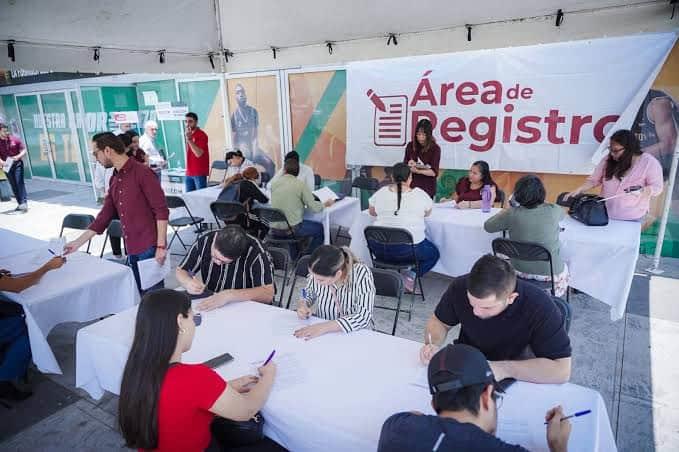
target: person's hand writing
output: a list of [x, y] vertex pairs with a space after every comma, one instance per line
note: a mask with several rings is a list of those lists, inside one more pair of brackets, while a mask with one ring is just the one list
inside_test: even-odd
[[309, 340], [320, 336], [328, 332], [327, 327], [330, 322], [326, 322], [322, 323], [319, 323], [305, 327], [299, 329], [294, 332], [294, 336], [305, 340]]
[[228, 383], [231, 387], [239, 393], [246, 393], [250, 391], [251, 387], [259, 381], [259, 377], [254, 375], [247, 375], [231, 380], [229, 380]]
[[258, 368], [259, 373], [262, 378], [270, 376], [272, 379], [275, 375], [276, 371], [276, 365], [274, 361], [275, 358], [265, 365]]
[[165, 261], [167, 254], [167, 250], [163, 248], [156, 248], [155, 257], [155, 258], [159, 265], [163, 265]]
[[197, 310], [202, 311], [210, 311], [218, 308], [224, 306], [227, 302], [222, 293], [218, 294], [214, 294], [206, 298], [196, 306]]
[[297, 314], [299, 318], [305, 320], [309, 318], [312, 314], [312, 312], [310, 308], [309, 308], [304, 300], [299, 300], [297, 306]]
[[546, 413], [545, 420], [548, 424], [547, 429], [547, 441], [549, 446], [550, 452], [567, 452], [568, 441], [571, 430], [571, 424], [569, 420], [561, 420], [564, 416], [563, 410], [561, 406], [558, 406], [551, 409]]
[[45, 267], [49, 270], [54, 270], [59, 268], [62, 267], [66, 260], [65, 258], [58, 256], [56, 256], [52, 258], [45, 264]]
[[420, 351], [420, 360], [422, 364], [427, 365], [430, 361], [433, 356], [439, 349], [438, 345], [432, 344], [424, 344]]
[[202, 283], [198, 278], [194, 276], [194, 277], [189, 280], [184, 286], [187, 292], [193, 295], [198, 295], [204, 292], [205, 288], [205, 284]]

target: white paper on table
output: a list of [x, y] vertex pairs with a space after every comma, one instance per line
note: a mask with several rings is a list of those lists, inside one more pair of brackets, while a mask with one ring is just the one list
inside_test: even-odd
[[292, 337], [295, 331], [310, 325], [312, 324], [308, 320], [304, 320], [300, 319], [296, 315], [293, 317], [291, 316], [284, 319], [277, 319], [274, 321], [272, 321], [270, 329], [273, 335], [276, 336]]
[[7, 173], [8, 172], [9, 172], [14, 162], [14, 160], [12, 157], [8, 157], [5, 161], [4, 165], [3, 166], [3, 171]]
[[450, 200], [443, 202], [435, 203], [434, 206], [438, 208], [457, 208], [457, 205], [455, 200]]
[[533, 452], [548, 452], [549, 450], [546, 441], [546, 426], [543, 425], [544, 421], [541, 415], [537, 417], [535, 425], [531, 425], [524, 420], [503, 418], [499, 415], [497, 426], [497, 437], [508, 444], [519, 445]]
[[311, 192], [318, 197], [321, 203], [325, 203], [329, 200], [335, 200], [339, 199], [338, 195], [334, 191], [327, 187], [323, 187], [319, 189]]
[[142, 260], [137, 263], [140, 279], [141, 288], [144, 290], [149, 288], [161, 281], [170, 273], [170, 259], [167, 255], [163, 265], [159, 265], [154, 256], [148, 259]]
[[418, 366], [418, 367], [413, 375], [411, 383], [412, 385], [424, 388], [429, 390], [428, 379], [428, 366]]
[[[276, 366], [276, 373], [273, 386], [275, 390], [282, 390], [302, 384], [306, 383], [308, 379], [308, 375], [306, 369], [294, 353], [276, 353], [272, 359]], [[263, 364], [264, 360], [252, 363], [255, 368], [252, 373], [257, 375], [257, 368]]]

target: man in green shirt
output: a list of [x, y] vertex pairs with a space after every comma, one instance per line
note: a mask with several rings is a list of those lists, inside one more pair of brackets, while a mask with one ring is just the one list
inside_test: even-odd
[[[315, 213], [319, 212], [333, 204], [335, 200], [329, 200], [324, 204], [314, 198], [313, 194], [307, 185], [297, 178], [299, 171], [299, 162], [294, 159], [287, 159], [284, 164], [284, 175], [273, 181], [271, 188], [271, 206], [283, 212], [297, 237], [310, 237], [311, 241], [306, 251], [311, 254], [319, 245], [323, 244], [324, 238], [323, 225], [317, 222], [303, 219], [305, 208]], [[273, 229], [275, 235], [286, 236], [288, 231], [283, 230], [285, 226], [281, 225], [277, 235], [277, 229]], [[295, 257], [298, 250], [291, 250], [291, 254]]]

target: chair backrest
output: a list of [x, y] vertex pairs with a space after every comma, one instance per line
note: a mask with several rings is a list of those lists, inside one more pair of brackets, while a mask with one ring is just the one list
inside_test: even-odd
[[343, 195], [344, 196], [351, 196], [352, 192], [352, 182], [351, 178], [344, 178], [340, 183], [339, 194]]
[[501, 204], [500, 205], [500, 207], [503, 208], [505, 204], [506, 200], [506, 196], [505, 192], [498, 187], [496, 187], [496, 196], [495, 203]]
[[167, 205], [169, 209], [180, 208], [186, 208], [186, 204], [183, 198], [179, 196], [171, 195], [167, 195], [165, 196]]
[[572, 315], [571, 305], [561, 298], [553, 296], [551, 298], [563, 316], [564, 323], [564, 327], [567, 333], [569, 332], [571, 323]]
[[379, 182], [376, 178], [359, 176], [354, 179], [352, 183], [352, 188], [357, 188], [361, 190], [365, 190], [369, 192], [376, 192], [379, 188]]
[[95, 219], [94, 216], [87, 214], [69, 214], [64, 217], [62, 224], [62, 234], [64, 228], [74, 229], [79, 230], [86, 230]]
[[377, 296], [383, 296], [388, 297], [401, 298], [404, 291], [403, 280], [400, 274], [393, 270], [372, 268], [371, 270], [373, 274], [374, 282]]
[[260, 177], [261, 185], [263, 186], [265, 185], [271, 180], [272, 176], [267, 172], [262, 172], [260, 173]]
[[414, 245], [412, 235], [408, 230], [397, 228], [393, 228], [377, 226], [367, 226], [364, 231], [366, 241], [370, 242], [374, 242], [385, 245], [401, 244], [406, 245]]
[[211, 165], [208, 177], [208, 181], [214, 181], [221, 182], [225, 177], [228, 166], [225, 160], [214, 160]]
[[266, 248], [272, 258], [272, 262], [275, 270], [284, 271], [282, 272], [287, 273], [288, 268], [290, 260], [290, 256], [288, 251], [282, 248], [272, 247], [267, 246]]
[[224, 222], [228, 221], [232, 221], [240, 215], [246, 215], [246, 210], [242, 203], [218, 200], [210, 203], [210, 209], [219, 225], [219, 220]]
[[322, 183], [322, 179], [320, 175], [316, 174], [314, 174], [314, 184], [316, 189], [320, 188], [320, 187]]
[[107, 230], [109, 237], [116, 238], [122, 238], [123, 236], [123, 232], [122, 225], [119, 219], [115, 219], [113, 220], [112, 220], [107, 229]]
[[492, 241], [493, 254], [497, 255], [500, 254], [506, 256], [511, 259], [515, 259], [519, 260], [532, 262], [536, 261], [547, 262], [552, 262], [551, 253], [543, 246], [538, 243], [517, 241], [501, 238], [497, 238]]
[[295, 268], [295, 276], [307, 277], [309, 273], [310, 255], [303, 255], [298, 261]]
[[211, 165], [211, 169], [216, 170], [225, 170], [227, 169], [227, 165], [226, 161], [222, 160], [214, 160]]
[[274, 208], [270, 207], [260, 207], [255, 208], [252, 212], [259, 220], [263, 224], [270, 228], [272, 223], [279, 224], [286, 224], [288, 229], [292, 230], [284, 213], [284, 212], [279, 209]]

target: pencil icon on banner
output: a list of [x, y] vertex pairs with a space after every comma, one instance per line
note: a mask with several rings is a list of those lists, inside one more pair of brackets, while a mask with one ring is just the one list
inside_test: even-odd
[[408, 99], [406, 95], [390, 96], [379, 96], [370, 88], [366, 94], [375, 107], [374, 114], [374, 144], [377, 146], [403, 146], [406, 144], [407, 132], [407, 115]]

